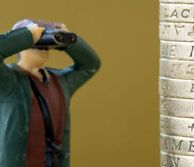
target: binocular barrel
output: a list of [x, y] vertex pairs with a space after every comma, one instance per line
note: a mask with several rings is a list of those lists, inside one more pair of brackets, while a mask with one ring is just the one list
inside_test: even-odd
[[33, 48], [42, 49], [56, 49], [65, 48], [69, 46], [71, 44], [76, 42], [77, 41], [77, 37], [75, 33], [70, 32], [66, 32], [62, 30], [56, 29], [46, 29], [43, 33], [40, 39], [33, 47]]

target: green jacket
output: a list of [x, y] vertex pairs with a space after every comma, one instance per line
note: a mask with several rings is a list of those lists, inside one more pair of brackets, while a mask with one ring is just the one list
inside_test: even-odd
[[[25, 163], [27, 148], [27, 140], [29, 128], [29, 118], [31, 110], [31, 89], [29, 81], [26, 75], [18, 65], [14, 64], [8, 65], [4, 64], [3, 60], [8, 57], [18, 52], [33, 47], [33, 40], [31, 32], [26, 28], [16, 30], [12, 31], [0, 35], [0, 167], [25, 167]], [[72, 59], [73, 59], [74, 63], [72, 66], [61, 69], [47, 69], [49, 73], [53, 73], [58, 75], [63, 91], [66, 100], [67, 112], [65, 123], [63, 156], [61, 156], [61, 163], [60, 167], [69, 167], [70, 157], [70, 113], [69, 109], [70, 99], [74, 92], [83, 84], [96, 73], [100, 66], [100, 59], [88, 44], [82, 39], [79, 36], [77, 42], [65, 50]]]

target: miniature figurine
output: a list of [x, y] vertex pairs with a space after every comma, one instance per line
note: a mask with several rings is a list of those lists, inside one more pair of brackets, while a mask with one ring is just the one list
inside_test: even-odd
[[[0, 167], [70, 167], [70, 112], [69, 107], [70, 103], [70, 99], [77, 89], [81, 86], [97, 72], [100, 66], [100, 60], [96, 53], [81, 37], [77, 36], [76, 41], [60, 48], [52, 48], [61, 51], [65, 51], [73, 59], [74, 64], [63, 69], [56, 69], [44, 67], [45, 62], [49, 59], [49, 47], [40, 49], [35, 47], [38, 42], [41, 38], [46, 29], [61, 30], [65, 32], [70, 33], [64, 24], [29, 19], [25, 19], [16, 23], [11, 31], [0, 35]], [[4, 63], [4, 59], [16, 53], [18, 59], [16, 63], [7, 65]]]

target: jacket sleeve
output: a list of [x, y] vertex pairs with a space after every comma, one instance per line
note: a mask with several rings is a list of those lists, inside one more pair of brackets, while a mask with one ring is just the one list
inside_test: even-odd
[[70, 96], [72, 96], [75, 91], [81, 86], [97, 72], [100, 67], [101, 64], [100, 59], [97, 54], [82, 38], [78, 36], [76, 43], [73, 44], [65, 50], [69, 56], [73, 59], [74, 63], [74, 64], [70, 66], [63, 69], [63, 75], [65, 78], [69, 88], [70, 92]]
[[10, 69], [5, 63], [4, 65], [4, 59], [12, 55], [28, 48], [32, 47], [33, 43], [33, 38], [31, 32], [26, 28], [23, 28], [19, 29], [7, 32], [3, 34], [0, 34], [0, 97], [4, 97], [8, 95], [11, 92], [14, 85], [16, 81], [15, 77], [13, 73]]

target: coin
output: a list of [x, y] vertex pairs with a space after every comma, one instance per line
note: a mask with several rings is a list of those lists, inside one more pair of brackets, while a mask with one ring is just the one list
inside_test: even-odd
[[187, 80], [175, 79], [171, 79], [163, 77], [160, 77], [159, 88], [159, 92], [161, 96], [170, 97], [179, 98], [183, 98], [194, 99], [194, 80]]
[[160, 147], [161, 151], [172, 154], [183, 155], [189, 155], [194, 156], [194, 138], [182, 137], [176, 136], [172, 136], [164, 134], [161, 134], [160, 137]]
[[194, 167], [194, 156], [187, 156], [175, 155], [166, 153], [161, 151], [160, 156], [160, 166], [163, 167]]
[[160, 99], [160, 114], [168, 116], [181, 117], [194, 118], [194, 104], [193, 100], [189, 99], [185, 99], [173, 98], [165, 97], [161, 96]]
[[160, 6], [160, 19], [161, 21], [174, 22], [194, 22], [194, 6], [189, 4], [173, 4], [161, 3]]
[[179, 136], [184, 137], [194, 137], [194, 119], [192, 118], [188, 118], [172, 117], [168, 116], [160, 115], [160, 129], [161, 133], [169, 135]]
[[166, 22], [162, 22], [161, 20], [160, 25], [160, 38], [161, 40], [174, 41], [181, 41], [194, 42], [194, 25], [191, 23], [178, 23]]
[[161, 39], [160, 44], [160, 57], [163, 58], [169, 59], [182, 60], [192, 60], [193, 62], [194, 58], [194, 43], [190, 42], [183, 42], [167, 41], [162, 41]]
[[160, 3], [179, 3], [183, 4], [187, 3], [190, 4], [194, 4], [193, 0], [160, 0]]
[[176, 60], [160, 59], [160, 76], [163, 77], [179, 79], [188, 79], [193, 80], [194, 78], [194, 61], [190, 61]]

